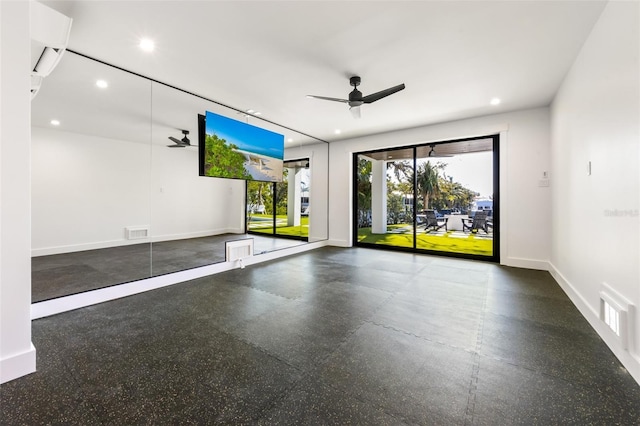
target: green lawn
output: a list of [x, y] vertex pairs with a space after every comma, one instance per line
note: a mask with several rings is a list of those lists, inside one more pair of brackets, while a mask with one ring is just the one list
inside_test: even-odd
[[[424, 234], [421, 229], [416, 236], [416, 248], [420, 249], [438, 251], [461, 253], [488, 256], [493, 255], [493, 243], [492, 238], [482, 238], [473, 234], [465, 234], [451, 231], [439, 234]], [[386, 234], [371, 234], [371, 228], [360, 228], [358, 231], [358, 241], [366, 243], [386, 245], [402, 247], [413, 247], [413, 235], [410, 229], [410, 225], [388, 225]]]
[[[301, 216], [300, 226], [286, 226], [287, 219], [287, 215], [276, 215], [276, 234], [279, 235], [295, 236], [308, 237], [309, 216]], [[273, 233], [272, 215], [254, 214], [250, 217], [249, 226], [249, 230], [253, 232], [263, 233], [272, 235]]]

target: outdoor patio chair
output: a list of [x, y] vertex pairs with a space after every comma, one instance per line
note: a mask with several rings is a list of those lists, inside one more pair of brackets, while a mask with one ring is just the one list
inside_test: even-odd
[[438, 218], [433, 210], [426, 210], [425, 213], [425, 231], [429, 231], [431, 227], [431, 229], [436, 231], [444, 227], [447, 232], [447, 224], [448, 218]]
[[488, 213], [485, 211], [477, 211], [472, 219], [462, 219], [463, 231], [468, 231], [472, 233], [477, 233], [481, 228], [486, 234], [490, 233], [488, 231], [487, 218]]

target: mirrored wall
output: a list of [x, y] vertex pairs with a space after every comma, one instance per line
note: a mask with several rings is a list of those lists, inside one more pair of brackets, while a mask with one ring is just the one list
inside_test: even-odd
[[[247, 186], [244, 180], [201, 177], [198, 173], [198, 115], [210, 111], [285, 135], [285, 160], [306, 159], [303, 182], [297, 182], [307, 198], [313, 200], [313, 210], [308, 204], [304, 218], [306, 240], [310, 242], [327, 239], [328, 145], [323, 142], [200, 97], [67, 51], [57, 68], [45, 81], [32, 106], [32, 301], [36, 302], [225, 261], [225, 241], [254, 238], [254, 253], [259, 254], [307, 242], [270, 235], [247, 235]], [[186, 136], [190, 146], [178, 147], [170, 138], [181, 140]], [[305, 199], [294, 191], [292, 197], [300, 197], [299, 208]]]

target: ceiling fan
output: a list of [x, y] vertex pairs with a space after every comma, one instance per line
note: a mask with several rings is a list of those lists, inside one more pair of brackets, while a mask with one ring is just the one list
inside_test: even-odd
[[348, 100], [344, 99], [320, 96], [312, 95], [307, 95], [307, 97], [316, 99], [347, 103], [353, 116], [356, 118], [361, 118], [360, 106], [363, 104], [369, 104], [402, 90], [405, 89], [405, 85], [401, 84], [375, 93], [365, 96], [364, 97], [357, 87], [361, 82], [361, 78], [358, 76], [352, 76], [350, 79], [350, 85], [355, 88], [349, 93]]
[[168, 147], [173, 148], [183, 148], [187, 146], [191, 146], [190, 141], [187, 136], [190, 132], [187, 130], [181, 130], [181, 131], [184, 136], [182, 139], [178, 139], [174, 137], [170, 136], [167, 138], [170, 139], [173, 143], [174, 141], [174, 145], [167, 145]]

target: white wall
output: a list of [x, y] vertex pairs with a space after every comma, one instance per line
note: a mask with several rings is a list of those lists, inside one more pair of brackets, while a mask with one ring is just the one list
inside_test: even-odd
[[58, 253], [106, 247], [125, 243], [124, 226], [150, 225], [150, 186], [151, 156], [150, 145], [36, 127], [32, 127], [32, 246], [34, 255]]
[[[574, 302], [636, 379], [640, 383], [640, 316], [637, 309], [640, 305], [640, 234], [639, 217], [640, 177], [638, 170], [640, 165], [640, 120], [639, 2], [609, 2], [562, 85], [552, 105], [553, 204], [552, 223], [552, 272]], [[609, 285], [614, 293], [635, 305], [630, 351], [624, 350], [620, 343], [598, 318], [600, 293], [605, 283]], [[591, 176], [586, 172], [590, 160], [592, 169]]]
[[311, 211], [309, 217], [309, 242], [325, 240], [328, 238], [328, 206], [329, 202], [328, 185], [328, 144], [322, 143], [314, 144], [285, 149], [285, 159], [296, 159], [309, 158], [310, 164], [310, 190], [309, 194]]
[[30, 47], [29, 2], [4, 2], [0, 3], [0, 384], [36, 370], [35, 349], [31, 343], [31, 326], [30, 315], [31, 293], [30, 240], [30, 173], [29, 169], [30, 133]]
[[540, 108], [529, 110], [487, 116], [430, 126], [421, 127], [331, 143], [330, 148], [330, 242], [335, 245], [352, 246], [351, 224], [352, 220], [352, 153], [361, 151], [429, 142], [500, 133], [501, 217], [501, 264], [547, 270], [550, 253], [550, 188], [537, 186], [544, 172], [550, 170], [549, 147], [549, 108]]
[[151, 219], [153, 240], [157, 241], [190, 238], [227, 233], [244, 233], [245, 183], [239, 180], [202, 177], [198, 175], [198, 152], [196, 147], [184, 148], [167, 148], [164, 143], [154, 144], [152, 158], [153, 179], [151, 191], [152, 197]]
[[193, 148], [169, 149], [164, 145], [153, 145], [105, 138], [37, 127], [32, 127], [32, 219], [33, 229], [32, 246], [34, 255], [45, 255], [144, 242], [146, 240], [126, 240], [124, 228], [130, 226], [150, 226], [151, 240], [156, 241], [213, 235], [228, 232], [243, 232], [244, 185], [242, 181], [198, 177], [197, 149]]

